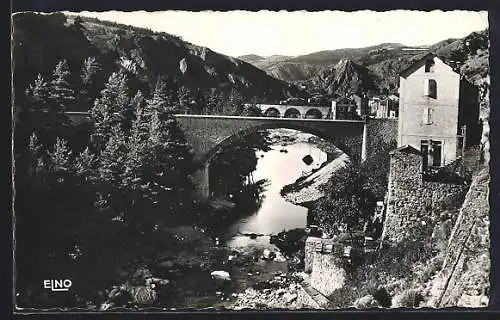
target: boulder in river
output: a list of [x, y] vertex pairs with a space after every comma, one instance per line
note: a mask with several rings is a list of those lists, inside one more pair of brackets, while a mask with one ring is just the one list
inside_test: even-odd
[[263, 258], [267, 260], [272, 260], [276, 256], [274, 252], [273, 252], [268, 249], [264, 249], [263, 254]]
[[311, 155], [306, 155], [306, 156], [302, 158], [302, 161], [307, 165], [313, 164], [311, 163], [314, 161]]
[[212, 271], [211, 274], [212, 278], [216, 280], [229, 281], [231, 280], [230, 274], [226, 271]]

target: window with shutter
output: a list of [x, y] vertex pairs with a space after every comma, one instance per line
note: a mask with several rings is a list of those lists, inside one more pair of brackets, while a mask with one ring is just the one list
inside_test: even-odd
[[430, 108], [424, 108], [422, 118], [422, 123], [427, 125], [432, 124], [432, 116], [433, 110]]

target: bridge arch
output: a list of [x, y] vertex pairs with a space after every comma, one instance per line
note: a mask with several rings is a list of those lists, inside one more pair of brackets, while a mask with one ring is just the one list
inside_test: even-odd
[[232, 144], [238, 139], [254, 132], [279, 128], [291, 129], [315, 135], [330, 142], [350, 156], [353, 161], [361, 161], [366, 153], [365, 148], [366, 141], [365, 136], [365, 123], [361, 121], [336, 121], [321, 119], [297, 119], [250, 117], [199, 116], [183, 115], [175, 115], [185, 134], [187, 142], [193, 147], [194, 159], [198, 164], [199, 170], [192, 176], [196, 182], [198, 198], [207, 199], [211, 193], [210, 186], [210, 164], [218, 151]]
[[247, 136], [252, 133], [272, 129], [277, 129], [279, 128], [296, 130], [305, 133], [311, 134], [328, 141], [332, 143], [352, 158], [359, 159], [358, 152], [359, 154], [358, 146], [349, 146], [349, 143], [340, 138], [336, 139], [321, 130], [309, 127], [288, 123], [267, 123], [258, 125], [243, 129], [229, 136], [214, 146], [198, 159], [199, 162], [204, 165], [209, 165], [212, 160], [217, 154], [221, 150], [231, 145], [236, 141]]
[[281, 117], [281, 113], [280, 112], [277, 108], [271, 107], [267, 109], [266, 109], [264, 113], [265, 116], [268, 117], [278, 118]]
[[323, 113], [319, 110], [315, 108], [310, 108], [312, 109], [307, 110], [305, 114], [305, 118], [312, 119], [322, 119], [323, 117]]
[[299, 110], [295, 108], [292, 107], [292, 108], [287, 109], [284, 114], [284, 118], [301, 118], [301, 114]]

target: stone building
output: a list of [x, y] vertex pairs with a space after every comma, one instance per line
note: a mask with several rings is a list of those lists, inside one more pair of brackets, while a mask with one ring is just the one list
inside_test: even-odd
[[462, 155], [465, 147], [476, 144], [479, 137], [479, 102], [478, 91], [458, 73], [434, 54], [429, 53], [400, 73], [400, 88], [398, 138], [398, 147], [409, 145], [421, 151], [424, 159], [423, 163], [424, 169], [431, 167], [441, 167], [454, 161]]
[[358, 104], [356, 100], [344, 96], [332, 101], [331, 110], [331, 118], [337, 120], [356, 120], [360, 119], [358, 112]]
[[462, 201], [467, 190], [467, 186], [460, 177], [431, 181], [426, 179], [422, 170], [422, 163], [424, 158], [421, 151], [407, 144], [390, 152], [390, 169], [386, 213], [382, 238], [392, 241], [399, 241], [406, 238], [411, 238], [411, 234], [417, 227], [421, 227], [439, 218], [438, 214]]
[[368, 103], [368, 99], [366, 95], [364, 94], [360, 95], [354, 94], [353, 96], [352, 94], [352, 99], [356, 104], [356, 111], [357, 115], [361, 117], [368, 116], [370, 112]]
[[397, 241], [411, 237], [411, 233], [419, 226], [424, 226], [428, 223], [437, 221], [437, 214], [461, 203], [467, 189], [467, 182], [464, 178], [460, 161], [467, 147], [477, 145], [480, 138], [478, 91], [458, 73], [434, 54], [428, 53], [400, 74], [400, 91], [398, 126], [398, 148], [390, 152], [390, 168], [385, 220], [382, 238]]
[[396, 96], [391, 96], [387, 97], [374, 97], [369, 100], [369, 106], [371, 115], [377, 118], [398, 118], [399, 110], [399, 98]]

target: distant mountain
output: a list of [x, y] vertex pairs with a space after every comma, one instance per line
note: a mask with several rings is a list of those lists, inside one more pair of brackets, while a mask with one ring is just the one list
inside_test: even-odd
[[[244, 60], [255, 65], [274, 77], [287, 81], [307, 85], [309, 91], [314, 91], [326, 89], [331, 91], [337, 85], [333, 79], [339, 79], [344, 77], [348, 79], [366, 79], [362, 81], [352, 80], [352, 85], [342, 84], [336, 91], [346, 88], [355, 89], [360, 86], [364, 91], [371, 90], [393, 93], [397, 92], [399, 79], [398, 74], [422, 55], [430, 51], [434, 52], [448, 63], [456, 65], [458, 71], [475, 81], [484, 78], [488, 72], [488, 34], [486, 30], [479, 32], [474, 32], [461, 39], [448, 39], [426, 47], [410, 47], [397, 43], [387, 43], [363, 48], [328, 50], [290, 58], [270, 60], [265, 58]], [[346, 66], [355, 66], [346, 68], [348, 74], [351, 70], [353, 75], [334, 75], [339, 68], [334, 67], [342, 60], [350, 61]], [[353, 85], [358, 82], [363, 84]], [[358, 77], [358, 73], [363, 75]]]
[[284, 57], [280, 59], [255, 59], [255, 55], [244, 56], [240, 58], [260, 68], [276, 78], [291, 82], [309, 79], [315, 75], [319, 70], [333, 66], [341, 60], [346, 59], [363, 65], [375, 63], [386, 59], [390, 57], [394, 57], [399, 55], [404, 45], [395, 43], [386, 43], [378, 45], [364, 48], [328, 50], [294, 57]]
[[343, 59], [333, 66], [324, 68], [318, 72], [318, 74], [304, 83], [307, 87], [325, 93], [329, 96], [343, 95], [348, 94], [359, 94], [374, 89], [374, 78], [367, 68], [352, 61], [353, 60]]
[[247, 98], [257, 97], [261, 100], [276, 101], [293, 95], [298, 91], [293, 85], [271, 77], [265, 72], [244, 61], [217, 53], [205, 47], [198, 46], [166, 33], [158, 33], [148, 30], [90, 18], [70, 16], [59, 13], [49, 14], [19, 13], [13, 15], [13, 40], [14, 84], [16, 96], [20, 97], [29, 83], [40, 73], [48, 78], [59, 60], [66, 59], [76, 83], [80, 73], [84, 59], [93, 55], [101, 66], [106, 77], [113, 72], [121, 69], [128, 73], [136, 87], [147, 90], [153, 86], [158, 75], [166, 76], [174, 81], [195, 91], [207, 91], [214, 88], [219, 91], [228, 91], [232, 88], [236, 88]]

